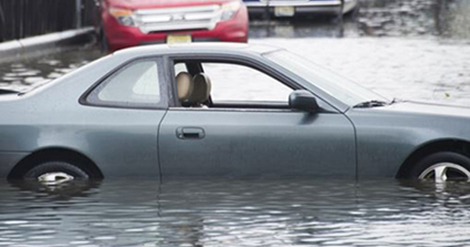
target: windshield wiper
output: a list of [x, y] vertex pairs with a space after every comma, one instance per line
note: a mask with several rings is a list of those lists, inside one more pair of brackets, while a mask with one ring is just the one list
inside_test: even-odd
[[[353, 108], [364, 108], [379, 107], [391, 104], [392, 103], [388, 102], [377, 100], [370, 100], [372, 101], [368, 101], [360, 103], [354, 106]], [[391, 102], [393, 103], [395, 102]]]

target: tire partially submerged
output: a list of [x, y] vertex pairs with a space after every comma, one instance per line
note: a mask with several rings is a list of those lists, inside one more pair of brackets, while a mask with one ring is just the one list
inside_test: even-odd
[[409, 174], [411, 178], [416, 178], [422, 180], [433, 180], [437, 182], [454, 181], [470, 181], [470, 158], [465, 155], [459, 153], [453, 152], [439, 152], [430, 155], [420, 160], [411, 170]]
[[90, 175], [83, 170], [77, 166], [67, 162], [61, 161], [51, 161], [42, 163], [34, 167], [30, 170], [26, 172], [23, 178], [29, 180], [36, 180], [43, 183], [48, 184], [58, 184], [74, 180], [86, 180], [90, 178]]

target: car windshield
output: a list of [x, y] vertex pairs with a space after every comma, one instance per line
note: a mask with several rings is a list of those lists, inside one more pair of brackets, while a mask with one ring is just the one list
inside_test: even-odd
[[325, 68], [302, 57], [284, 50], [279, 50], [277, 51], [264, 54], [265, 57], [277, 64], [289, 70], [326, 93], [327, 93], [336, 98], [347, 105], [354, 106], [363, 102], [367, 102], [371, 100], [389, 102], [390, 100], [371, 91]]

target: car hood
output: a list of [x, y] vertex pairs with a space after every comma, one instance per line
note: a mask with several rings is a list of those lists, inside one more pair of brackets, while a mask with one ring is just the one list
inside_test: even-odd
[[365, 108], [354, 108], [348, 111], [346, 114], [355, 127], [359, 142], [368, 140], [387, 139], [385, 142], [392, 143], [399, 145], [406, 143], [416, 146], [424, 145], [439, 140], [457, 140], [470, 141], [470, 108], [465, 107], [422, 102], [405, 102], [401, 101], [390, 105], [381, 107]]
[[401, 101], [385, 107], [379, 107], [374, 109], [382, 111], [402, 113], [418, 114], [439, 116], [460, 117], [465, 117], [470, 119], [470, 107], [451, 105], [442, 104], [425, 102], [413, 101]]
[[154, 8], [175, 7], [192, 6], [203, 5], [207, 5], [220, 4], [232, 1], [234, 0], [170, 0], [172, 1], [164, 0], [108, 0], [110, 6], [126, 8], [131, 9], [141, 9]]

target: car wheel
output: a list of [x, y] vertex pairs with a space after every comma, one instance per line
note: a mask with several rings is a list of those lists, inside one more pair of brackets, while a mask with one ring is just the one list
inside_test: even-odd
[[59, 161], [48, 162], [42, 163], [32, 168], [31, 170], [27, 171], [23, 177], [25, 179], [34, 179], [44, 183], [51, 184], [58, 184], [77, 179], [88, 179], [90, 176], [84, 171], [78, 167], [74, 165], [67, 162]]
[[422, 159], [411, 169], [410, 174], [411, 178], [417, 178], [421, 180], [433, 180], [437, 182], [454, 181], [470, 181], [470, 158], [464, 155], [458, 153], [452, 152], [441, 152], [432, 154]]

